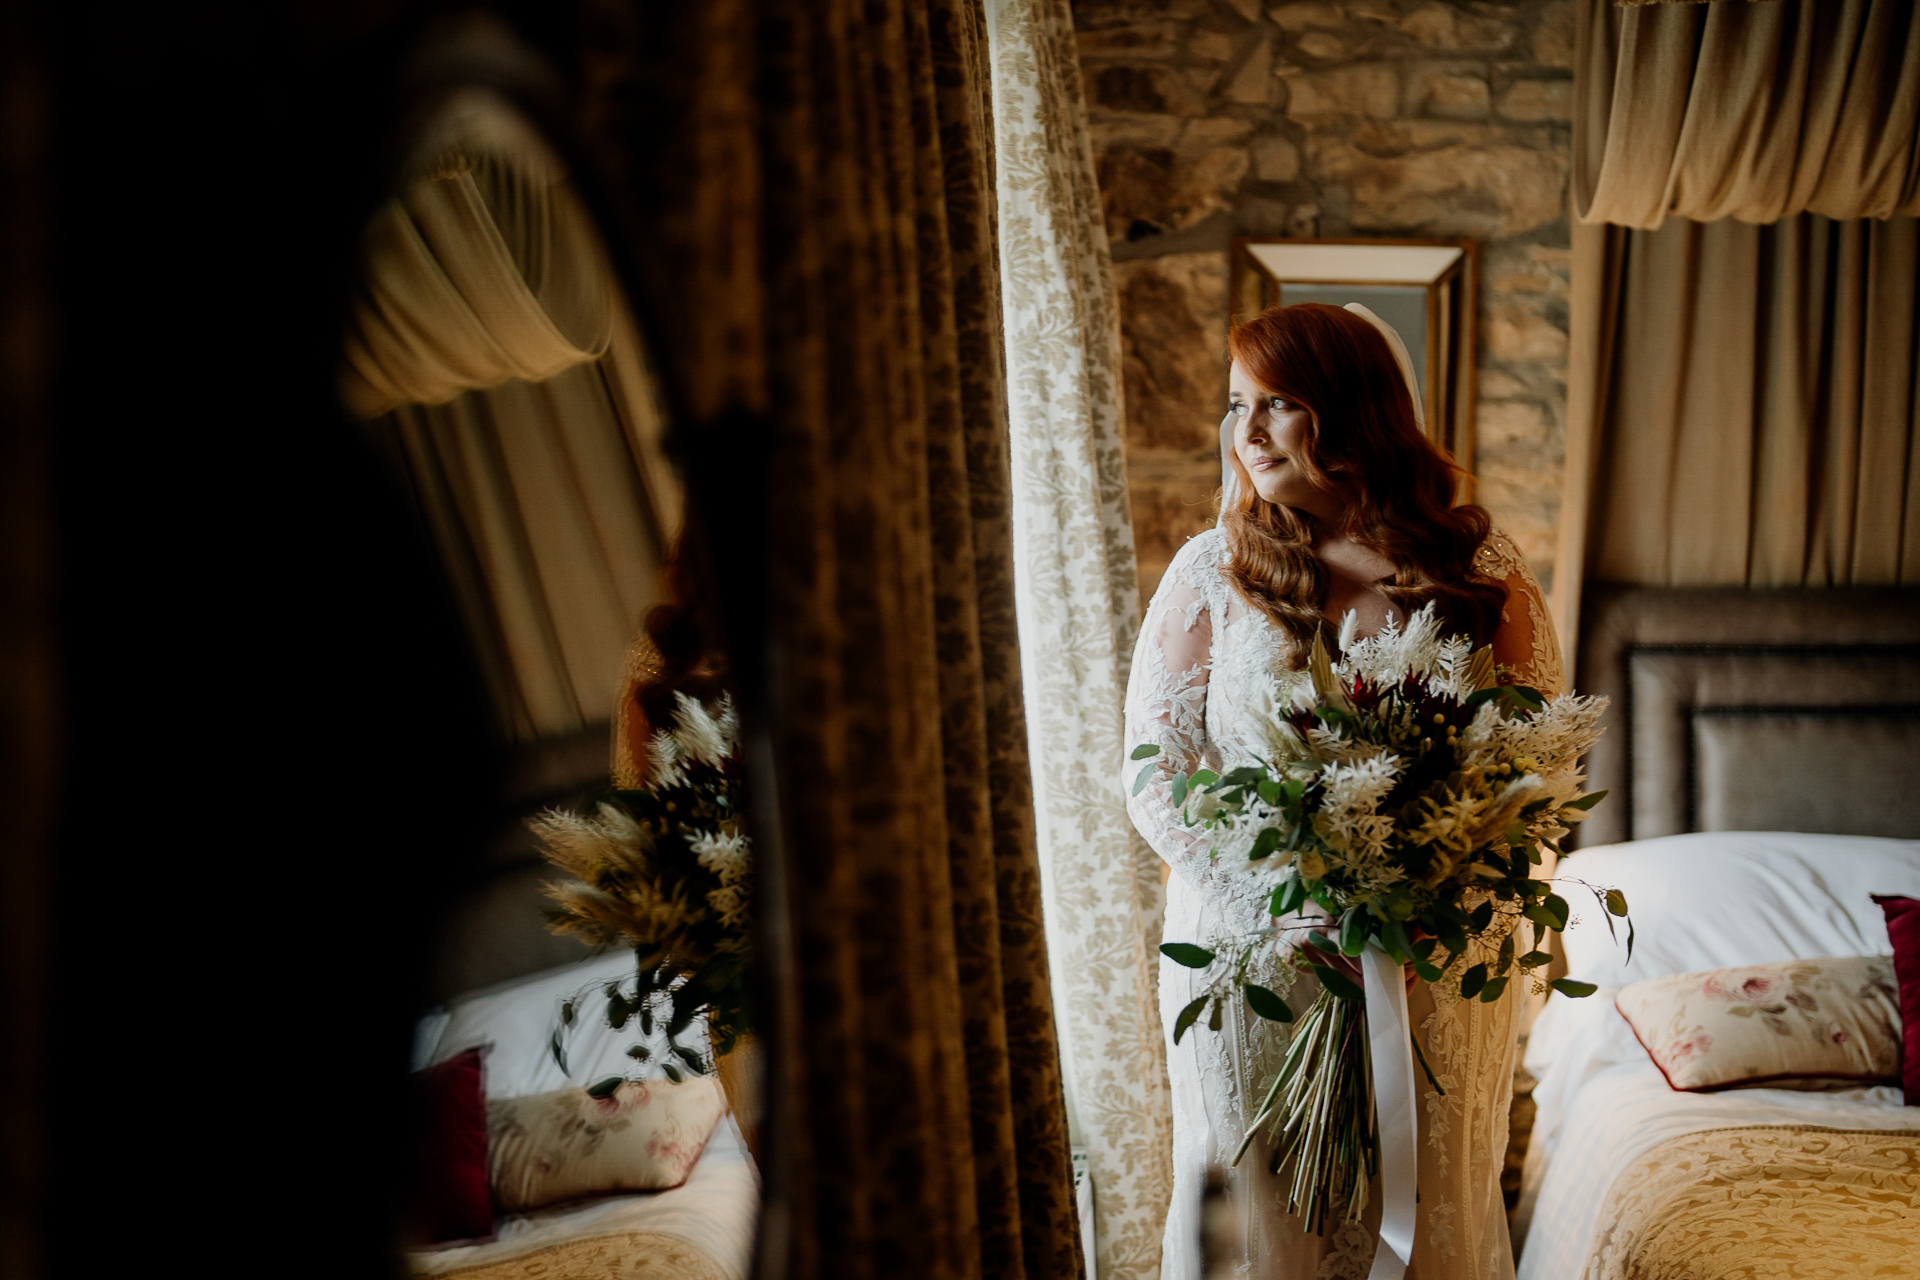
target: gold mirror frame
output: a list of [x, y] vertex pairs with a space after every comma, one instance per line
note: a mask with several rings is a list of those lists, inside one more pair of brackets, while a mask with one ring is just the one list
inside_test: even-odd
[[1414, 239], [1316, 239], [1273, 237], [1239, 237], [1233, 242], [1231, 310], [1236, 317], [1250, 316], [1286, 301], [1362, 302], [1390, 321], [1394, 291], [1424, 290], [1424, 309], [1412, 297], [1421, 332], [1407, 333], [1408, 325], [1396, 322], [1418, 367], [1427, 433], [1467, 474], [1461, 499], [1470, 491], [1474, 444], [1477, 253], [1474, 241]]

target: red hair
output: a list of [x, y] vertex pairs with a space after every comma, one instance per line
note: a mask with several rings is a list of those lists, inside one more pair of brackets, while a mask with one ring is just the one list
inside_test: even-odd
[[[1232, 328], [1229, 351], [1261, 387], [1305, 409], [1311, 420], [1300, 466], [1308, 481], [1344, 500], [1342, 533], [1391, 561], [1397, 570], [1380, 591], [1408, 615], [1432, 601], [1451, 631], [1470, 634], [1476, 646], [1491, 642], [1506, 598], [1505, 586], [1476, 577], [1471, 560], [1492, 527], [1489, 515], [1480, 505], [1452, 505], [1459, 467], [1419, 429], [1409, 388], [1384, 335], [1364, 318], [1336, 306], [1307, 303], [1271, 308]], [[1296, 641], [1294, 662], [1298, 666], [1324, 618], [1329, 578], [1313, 549], [1313, 530], [1299, 512], [1261, 499], [1235, 451], [1231, 461], [1239, 480], [1236, 500], [1222, 504], [1221, 519], [1232, 556], [1226, 575], [1244, 598]]]

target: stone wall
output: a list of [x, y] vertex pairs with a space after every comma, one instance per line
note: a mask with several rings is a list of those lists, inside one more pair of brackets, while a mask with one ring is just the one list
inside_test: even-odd
[[1310, 0], [1266, 8], [1256, 0], [1075, 0], [1073, 7], [1122, 312], [1131, 492], [1143, 595], [1152, 590], [1177, 546], [1208, 523], [1219, 473], [1214, 432], [1224, 411], [1228, 247], [1234, 235], [1471, 237], [1481, 244], [1476, 491], [1550, 586], [1563, 457], [1569, 244], [1566, 211], [1573, 20], [1571, 1]]

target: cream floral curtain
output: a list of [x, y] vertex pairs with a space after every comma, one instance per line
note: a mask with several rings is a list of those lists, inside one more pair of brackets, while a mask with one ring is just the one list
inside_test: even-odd
[[1171, 1184], [1171, 1124], [1163, 1042], [1155, 986], [1163, 901], [1157, 861], [1130, 824], [1116, 780], [1124, 757], [1123, 702], [1138, 619], [1138, 594], [1122, 452], [1120, 354], [1114, 296], [1067, 0], [988, 0], [1013, 478], [1017, 603], [1048, 940], [1074, 1144], [1087, 1149], [1092, 1179], [1096, 1269], [1100, 1280], [1148, 1280], [1159, 1275], [1161, 1236]]

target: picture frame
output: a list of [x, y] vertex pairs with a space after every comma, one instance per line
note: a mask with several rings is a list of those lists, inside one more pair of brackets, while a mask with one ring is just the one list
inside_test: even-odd
[[1235, 318], [1249, 317], [1272, 306], [1311, 301], [1342, 305], [1358, 301], [1399, 329], [1414, 363], [1427, 434], [1466, 474], [1461, 500], [1469, 499], [1473, 468], [1477, 333], [1477, 245], [1471, 240], [1238, 237], [1232, 244], [1230, 308]]

